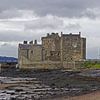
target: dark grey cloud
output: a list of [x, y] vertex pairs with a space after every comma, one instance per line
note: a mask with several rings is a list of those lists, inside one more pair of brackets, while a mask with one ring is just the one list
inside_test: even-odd
[[90, 8], [92, 9], [88, 8], [87, 7], [86, 11], [82, 12], [82, 16], [87, 17], [93, 19], [97, 19], [95, 18], [100, 17], [100, 8]]
[[[75, 32], [83, 31], [82, 35], [87, 36], [87, 46], [88, 44], [87, 53], [87, 57], [95, 58], [97, 56], [96, 53], [98, 51], [96, 51], [99, 46], [98, 42], [99, 42], [100, 39], [97, 38], [100, 37], [100, 27], [99, 29], [100, 23], [99, 21], [100, 17], [100, 10], [99, 1], [97, 0], [1, 0], [0, 5], [0, 41], [4, 41], [6, 42], [8, 41], [10, 43], [5, 43], [1, 44], [0, 51], [0, 55], [17, 55], [17, 45], [11, 45], [13, 41], [18, 42], [16, 41], [20, 42], [26, 40], [30, 41], [35, 39], [39, 39], [37, 40], [40, 41], [42, 36], [46, 35], [47, 32], [59, 32], [59, 34], [62, 30], [64, 33]], [[88, 40], [89, 36], [90, 38], [95, 37], [95, 41], [91, 39]], [[95, 20], [92, 19], [97, 19]]]
[[51, 15], [49, 16], [42, 17], [36, 20], [30, 21], [25, 23], [25, 28], [26, 30], [29, 29], [27, 30], [33, 29], [31, 30], [36, 30], [39, 29], [37, 30], [48, 29], [53, 29], [64, 28], [64, 24], [63, 19], [58, 18], [60, 17], [52, 16]]
[[20, 13], [17, 9], [5, 9], [7, 10], [3, 10], [0, 14], [0, 19], [12, 18], [17, 17], [21, 17], [22, 13], [21, 15], [21, 11]]
[[[48, 14], [50, 14], [58, 16], [73, 17], [80, 17], [85, 16], [81, 13], [86, 11], [87, 13], [87, 8], [93, 9], [94, 8], [99, 8], [99, 5], [98, 0], [2, 0], [0, 3], [1, 14], [3, 10], [12, 9], [26, 9], [36, 11], [34, 12], [40, 16], [44, 16]], [[88, 17], [92, 17], [86, 13], [83, 14], [86, 14]]]
[[[39, 34], [34, 34], [34, 31], [33, 33], [25, 32], [21, 32], [11, 31], [13, 32], [9, 31], [4, 31], [6, 32], [0, 32], [1, 37], [0, 35], [0, 41], [10, 42], [17, 41], [15, 42], [19, 41], [17, 42], [21, 41], [19, 42], [26, 40], [38, 39], [39, 40], [40, 39]], [[6, 35], [6, 33], [7, 33], [7, 34]]]

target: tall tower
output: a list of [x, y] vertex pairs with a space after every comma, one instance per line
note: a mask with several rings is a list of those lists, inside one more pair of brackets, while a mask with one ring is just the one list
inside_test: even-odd
[[78, 34], [71, 34], [73, 33], [67, 34], [62, 34], [61, 37], [61, 61], [79, 61], [83, 59], [86, 59], [86, 38], [82, 38], [81, 35], [80, 31]]
[[58, 34], [59, 33], [53, 33], [51, 34], [47, 34], [47, 36], [46, 37], [42, 37], [42, 42], [43, 56], [43, 61], [49, 61], [47, 60], [52, 61], [60, 61], [60, 38]]

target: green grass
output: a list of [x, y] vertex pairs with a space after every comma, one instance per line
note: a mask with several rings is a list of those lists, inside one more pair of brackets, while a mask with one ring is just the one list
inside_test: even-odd
[[100, 62], [93, 61], [95, 62], [91, 61], [86, 61], [86, 63], [85, 61], [83, 65], [82, 63], [82, 67], [87, 68], [94, 68], [99, 69], [100, 67]]
[[94, 68], [100, 68], [100, 63], [99, 65], [98, 63], [94, 65]]

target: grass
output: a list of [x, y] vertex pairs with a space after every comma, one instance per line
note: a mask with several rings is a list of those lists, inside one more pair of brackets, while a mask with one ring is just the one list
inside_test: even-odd
[[100, 62], [99, 64], [95, 64], [94, 67], [95, 68], [100, 68]]
[[100, 69], [100, 62], [94, 61], [88, 61], [84, 62], [85, 63], [81, 66], [87, 68], [91, 68]]

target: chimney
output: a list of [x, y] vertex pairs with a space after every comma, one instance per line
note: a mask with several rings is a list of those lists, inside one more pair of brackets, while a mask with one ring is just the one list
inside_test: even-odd
[[27, 41], [24, 41], [23, 44], [27, 44]]
[[53, 32], [50, 34], [55, 35], [55, 33]]
[[80, 37], [81, 36], [81, 32], [79, 32]]
[[37, 40], [36, 41], [35, 39], [34, 44], [37, 44]]
[[58, 33], [55, 34], [58, 35]]
[[72, 33], [69, 34], [72, 35]]
[[61, 37], [63, 34], [63, 32], [61, 32]]
[[30, 41], [29, 44], [33, 44], [33, 41]]
[[51, 36], [49, 35], [51, 34], [47, 33], [47, 37]]

